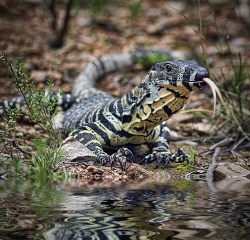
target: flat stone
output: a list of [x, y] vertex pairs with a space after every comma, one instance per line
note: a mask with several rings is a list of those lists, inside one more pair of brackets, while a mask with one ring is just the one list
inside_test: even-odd
[[79, 142], [69, 137], [65, 139], [62, 146], [63, 154], [63, 158], [62, 160], [63, 162], [72, 163], [76, 162], [89, 164], [93, 164], [96, 158], [96, 155], [85, 146]]
[[215, 179], [216, 188], [218, 189], [229, 190], [242, 191], [240, 190], [246, 186], [249, 186], [250, 182], [250, 171], [242, 167], [235, 163], [226, 162], [226, 163], [219, 164], [214, 173]]
[[231, 178], [246, 178], [250, 180], [250, 171], [244, 168], [239, 165], [234, 163], [227, 162], [225, 163], [219, 164], [215, 171], [215, 179], [216, 181], [216, 177], [220, 179]]
[[62, 74], [56, 71], [51, 71], [37, 70], [33, 70], [31, 74], [31, 78], [36, 82], [43, 82], [48, 81], [46, 80], [50, 77], [54, 79], [54, 80], [58, 80], [62, 79]]

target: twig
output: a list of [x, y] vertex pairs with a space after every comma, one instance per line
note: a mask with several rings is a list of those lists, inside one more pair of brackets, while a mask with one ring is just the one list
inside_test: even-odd
[[231, 151], [232, 151], [236, 150], [241, 143], [247, 139], [246, 135], [245, 137], [241, 138], [239, 141], [234, 144]]
[[210, 147], [209, 146], [209, 150], [211, 150], [215, 149], [220, 146], [224, 146], [227, 145], [227, 144], [232, 142], [233, 141], [233, 137], [227, 137], [225, 138], [219, 142], [215, 144]]
[[214, 183], [213, 185], [214, 177], [214, 172], [218, 165], [217, 158], [220, 152], [220, 148], [217, 147], [215, 150], [214, 154], [212, 158], [212, 162], [209, 166], [206, 174], [206, 178], [208, 186], [212, 189], [214, 189]]
[[32, 155], [28, 152], [22, 149], [14, 139], [12, 142], [11, 140], [12, 145], [18, 150], [24, 154], [26, 156], [32, 157], [30, 156]]

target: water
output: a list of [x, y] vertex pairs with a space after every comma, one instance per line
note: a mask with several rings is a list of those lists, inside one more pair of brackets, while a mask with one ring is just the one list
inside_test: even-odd
[[226, 189], [216, 187], [208, 188], [206, 182], [178, 181], [171, 181], [166, 183], [152, 182], [106, 184], [108, 183], [92, 184], [87, 184], [83, 182], [59, 182], [46, 184], [1, 180], [0, 185], [0, 239], [104, 239], [110, 239], [114, 240], [123, 239], [205, 239], [249, 239], [250, 233], [250, 200], [249, 183], [236, 188], [225, 187]]

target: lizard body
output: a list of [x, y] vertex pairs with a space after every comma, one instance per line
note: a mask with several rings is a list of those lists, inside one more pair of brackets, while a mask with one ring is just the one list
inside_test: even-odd
[[[199, 65], [194, 61], [176, 60], [160, 62], [154, 65], [140, 84], [130, 92], [119, 99], [117, 99], [107, 93], [101, 91], [94, 88], [95, 81], [102, 75], [113, 70], [121, 65], [131, 65], [131, 62], [135, 62], [142, 55], [138, 54], [129, 59], [128, 55], [124, 55], [124, 59], [120, 62], [115, 59], [108, 61], [104, 59], [98, 60], [87, 66], [86, 70], [81, 73], [75, 81], [72, 92], [73, 98], [69, 95], [63, 103], [65, 109], [69, 108], [66, 112], [63, 122], [63, 132], [67, 134], [83, 144], [97, 155], [97, 160], [104, 164], [119, 161], [122, 167], [124, 162], [133, 160], [133, 155], [126, 146], [131, 145], [150, 144], [152, 147], [152, 153], [146, 156], [143, 161], [150, 162], [156, 161], [160, 164], [176, 160], [184, 160], [188, 157], [180, 150], [176, 155], [170, 152], [169, 147], [170, 133], [165, 121], [184, 107], [192, 91], [202, 88], [205, 84], [202, 79], [208, 77], [208, 73], [207, 69]], [[120, 149], [112, 155], [108, 155], [103, 149], [113, 147], [119, 147]]]
[[81, 101], [67, 112], [63, 124], [63, 130], [74, 129], [69, 135], [86, 146], [92, 151], [96, 153], [97, 157], [104, 163], [113, 161], [114, 159], [120, 161], [122, 157], [130, 158], [131, 154], [129, 150], [124, 148], [111, 156], [104, 152], [102, 148], [117, 147], [123, 147], [127, 145], [139, 145], [145, 143], [152, 144], [152, 154], [146, 156], [146, 161], [151, 162], [156, 160], [160, 163], [162, 161], [168, 162], [171, 160], [186, 159], [184, 152], [176, 155], [169, 152], [169, 130], [164, 122], [174, 114], [183, 108], [187, 101], [192, 91], [199, 89], [205, 85], [201, 78], [208, 77], [208, 72], [205, 68], [200, 66], [194, 61], [180, 61], [174, 60], [158, 63], [151, 68], [146, 76], [139, 85], [135, 87], [132, 91], [125, 95], [120, 99], [116, 99], [106, 93], [93, 89], [88, 89]]

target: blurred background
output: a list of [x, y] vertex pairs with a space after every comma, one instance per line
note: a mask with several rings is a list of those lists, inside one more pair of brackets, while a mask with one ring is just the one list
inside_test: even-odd
[[[191, 117], [168, 122], [173, 130], [183, 130], [182, 135], [187, 136], [196, 134], [201, 135], [215, 134], [216, 138], [209, 138], [212, 143], [219, 142], [228, 137], [229, 146], [236, 146], [240, 142], [249, 149], [249, 115], [249, 96], [250, 27], [250, 0], [233, 1], [229, 0], [188, 0], [182, 1], [150, 0], [50, 0], [0, 0], [0, 52], [6, 52], [7, 57], [14, 60], [20, 58], [24, 63], [24, 67], [29, 71], [37, 89], [46, 88], [48, 78], [52, 77], [55, 81], [55, 89], [61, 89], [65, 92], [70, 92], [74, 78], [91, 61], [106, 54], [114, 54], [132, 50], [138, 47], [147, 47], [168, 50], [178, 59], [195, 59], [209, 69], [211, 79], [221, 88], [224, 97], [228, 102], [228, 111], [220, 107], [215, 121], [211, 123], [211, 118], [203, 116], [196, 121], [192, 117], [192, 122], [187, 124], [178, 124], [185, 121]], [[101, 81], [98, 87], [109, 92], [115, 96], [119, 96], [131, 90], [134, 85], [139, 83], [147, 71], [138, 66], [132, 70], [111, 74]], [[16, 91], [13, 87], [13, 78], [9, 69], [0, 61], [0, 98], [4, 99], [16, 96]], [[203, 108], [212, 111], [212, 95], [210, 89], [206, 89], [191, 97], [190, 108]]]
[[[18, 57], [23, 60], [32, 74], [33, 79], [41, 88], [49, 75], [56, 80], [56, 85], [60, 85], [65, 91], [70, 91], [70, 86], [67, 81], [72, 79], [77, 73], [83, 69], [87, 62], [109, 53], [118, 53], [134, 49], [139, 46], [167, 49], [175, 51], [178, 58], [195, 58], [209, 65], [214, 75], [222, 81], [234, 74], [231, 62], [239, 61], [239, 53], [243, 62], [249, 67], [250, 42], [249, 44], [250, 0], [233, 1], [229, 0], [212, 0], [206, 1], [200, 0], [172, 1], [160, 0], [156, 1], [148, 0], [90, 0], [86, 1], [82, 0], [1, 0], [0, 5], [0, 52], [5, 51], [8, 57], [15, 59]], [[10, 89], [9, 73], [1, 66], [1, 82], [0, 95], [6, 97], [15, 90]]]

